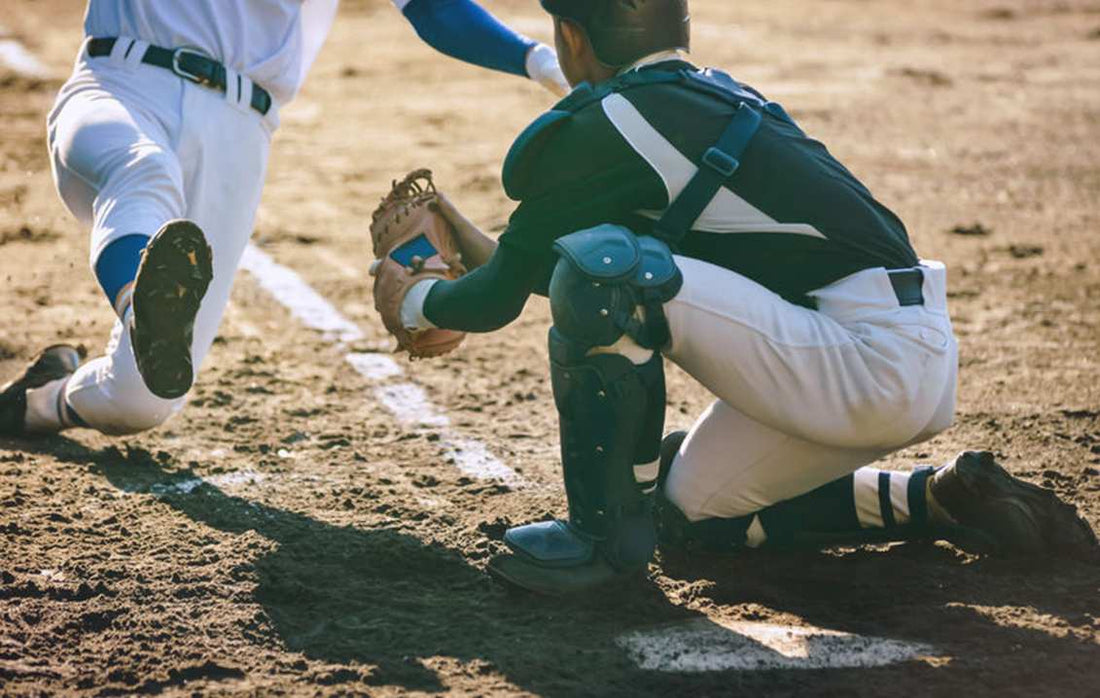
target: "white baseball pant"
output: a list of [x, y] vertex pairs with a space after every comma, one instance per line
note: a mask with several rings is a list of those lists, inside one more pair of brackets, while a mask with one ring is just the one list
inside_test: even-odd
[[[90, 59], [83, 50], [48, 119], [48, 139], [56, 187], [63, 201], [79, 222], [91, 226], [91, 264], [111, 241], [131, 234], [153, 235], [168, 219], [189, 218], [202, 228], [213, 251], [213, 278], [194, 324], [193, 363], [198, 368], [211, 347], [229, 296], [237, 267], [249, 239], [262, 190], [275, 114], [264, 117], [249, 107], [252, 82], [231, 72], [226, 94], [188, 82], [165, 69], [139, 63], [147, 44], [121, 37], [110, 56]], [[109, 435], [134, 433], [157, 426], [181, 409], [186, 399], [166, 400], [156, 397], [146, 387], [136, 367], [128, 333], [121, 320], [116, 322], [104, 355], [83, 365], [67, 384], [66, 400], [89, 426]]]
[[666, 485], [666, 495], [692, 522], [711, 517], [742, 517], [810, 491], [865, 466], [892, 451], [929, 438], [947, 428], [953, 420], [956, 392], [957, 348], [946, 306], [946, 270], [939, 262], [923, 262], [925, 304], [901, 307], [884, 269], [867, 269], [809, 294], [817, 301], [817, 311], [795, 305], [746, 277], [705, 262], [679, 256], [675, 259], [685, 278], [682, 290], [664, 306], [673, 340], [664, 354], [718, 397], [697, 421], [676, 457]]

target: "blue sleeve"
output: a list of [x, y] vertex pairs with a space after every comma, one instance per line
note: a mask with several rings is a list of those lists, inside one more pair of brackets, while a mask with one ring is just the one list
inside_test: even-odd
[[484, 67], [528, 78], [525, 65], [528, 50], [537, 43], [513, 31], [472, 0], [412, 0], [403, 8], [403, 13], [423, 40], [438, 51], [458, 59]]

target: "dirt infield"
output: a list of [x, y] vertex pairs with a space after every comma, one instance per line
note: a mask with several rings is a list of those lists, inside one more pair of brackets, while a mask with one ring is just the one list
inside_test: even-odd
[[[904, 544], [801, 553], [752, 552], [732, 558], [658, 559], [646, 583], [586, 601], [551, 601], [505, 592], [483, 573], [507, 526], [563, 512], [556, 425], [546, 366], [547, 304], [536, 299], [519, 322], [438, 362], [399, 363], [403, 377], [370, 377], [344, 360], [347, 353], [382, 354], [390, 346], [371, 306], [365, 221], [393, 178], [424, 164], [472, 219], [499, 233], [511, 209], [499, 183], [499, 166], [513, 137], [550, 102], [539, 87], [443, 59], [418, 42], [387, 0], [347, 1], [301, 99], [284, 110], [255, 237], [258, 248], [298, 274], [363, 333], [346, 347], [301, 324], [246, 272], [186, 412], [158, 431], [117, 441], [82, 431], [40, 441], [0, 440], [0, 694], [379, 694], [429, 693], [571, 695], [1096, 695], [1100, 684], [1100, 561], [1090, 560], [1008, 562], [971, 557], [945, 544]], [[920, 254], [947, 262], [962, 364], [958, 424], [936, 439], [891, 457], [889, 466], [942, 461], [963, 447], [993, 449], [1012, 472], [1055, 489], [1100, 524], [1100, 3], [1080, 0], [694, 2], [696, 62], [721, 66], [783, 104], [905, 220]], [[0, 66], [0, 372], [5, 378], [44, 345], [63, 339], [98, 352], [114, 317], [87, 269], [87, 233], [68, 217], [51, 186], [43, 120], [80, 41], [80, 1], [4, 0], [3, 29], [41, 59], [54, 77], [27, 77]], [[691, 621], [723, 628], [741, 621], [822, 628], [928, 647], [916, 660], [876, 667], [669, 672], [643, 669], [621, 641], [625, 634]], [[449, 422], [409, 426], [385, 406], [385, 391], [412, 382]], [[477, 441], [518, 474], [509, 483], [459, 469], [449, 434]], [[684, 427], [710, 401], [707, 393], [674, 369], [670, 374], [670, 427]], [[527, 33], [547, 40], [549, 26], [533, 0], [486, 0], [486, 4]]]

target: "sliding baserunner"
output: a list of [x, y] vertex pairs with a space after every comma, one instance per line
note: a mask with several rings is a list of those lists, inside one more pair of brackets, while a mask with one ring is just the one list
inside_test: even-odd
[[[89, 0], [83, 41], [73, 74], [63, 86], [48, 121], [50, 151], [57, 188], [66, 206], [91, 232], [90, 266], [118, 317], [104, 355], [80, 366], [76, 350], [63, 344], [45, 349], [24, 373], [0, 389], [0, 435], [50, 434], [72, 427], [89, 427], [114, 436], [155, 428], [182, 408], [196, 371], [214, 340], [242, 254], [251, 235], [279, 111], [298, 91], [335, 18], [338, 0], [189, 0], [182, 2], [127, 0]], [[553, 50], [513, 32], [471, 0], [394, 0], [419, 34], [442, 52], [476, 64], [533, 79], [558, 94], [567, 89]], [[367, 45], [362, 52], [363, 61], [385, 61]]]

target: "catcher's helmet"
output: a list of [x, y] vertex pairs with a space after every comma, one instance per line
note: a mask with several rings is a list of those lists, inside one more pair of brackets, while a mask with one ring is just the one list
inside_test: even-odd
[[650, 54], [665, 50], [680, 49], [687, 50], [690, 45], [690, 18], [686, 0], [540, 0], [544, 9], [556, 16], [572, 20], [584, 28], [600, 61], [614, 68], [628, 65]]

